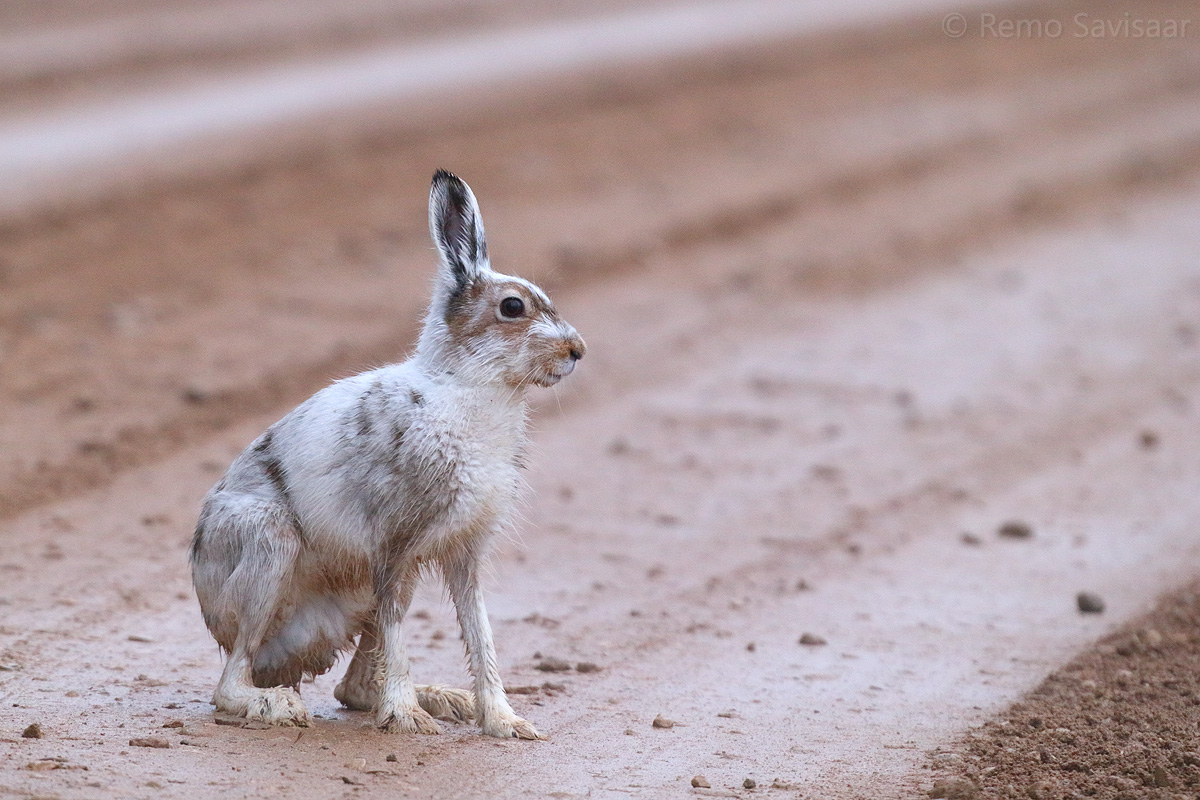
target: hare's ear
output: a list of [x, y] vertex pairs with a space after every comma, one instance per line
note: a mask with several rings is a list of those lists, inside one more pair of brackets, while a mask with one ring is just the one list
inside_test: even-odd
[[478, 277], [481, 271], [489, 268], [486, 242], [483, 224], [476, 200], [468, 185], [452, 173], [439, 169], [433, 177], [429, 203], [429, 220], [431, 235], [440, 255], [442, 275], [453, 295], [465, 290], [468, 284]]

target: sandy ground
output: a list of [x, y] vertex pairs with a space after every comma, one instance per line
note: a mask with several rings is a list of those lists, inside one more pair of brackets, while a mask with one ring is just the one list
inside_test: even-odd
[[[856, 37], [816, 37], [663, 72], [645, 83], [615, 76], [563, 100], [299, 152], [263, 152], [259, 163], [0, 221], [0, 792], [22, 797], [665, 796], [914, 797], [953, 775], [998, 793], [1051, 779], [1019, 773], [972, 726], [1047, 714], [1011, 704], [1046, 679], [1112, 654], [1092, 645], [1192, 578], [1200, 544], [1195, 393], [1200, 376], [1200, 53], [1194, 41], [947, 39], [936, 18]], [[336, 672], [302, 688], [318, 724], [304, 731], [219, 725], [207, 700], [221, 665], [190, 590], [184, 557], [199, 499], [240, 449], [275, 418], [333, 377], [400, 357], [412, 342], [432, 266], [423, 220], [427, 180], [435, 164], [455, 169], [480, 195], [496, 265], [542, 281], [591, 346], [580, 372], [536, 403], [531, 503], [521, 539], [501, 546], [489, 587], [501, 663], [517, 709], [553, 737], [546, 743], [502, 743], [452, 725], [439, 737], [386, 736], [331, 699]], [[466, 684], [453, 618], [436, 586], [419, 596], [411, 630], [417, 679]], [[1181, 738], [1193, 707], [1174, 704], [1162, 736]], [[1123, 669], [1134, 675], [1162, 649], [1125, 648]], [[599, 671], [542, 672], [545, 656], [599, 665]], [[1100, 593], [1104, 614], [1078, 614], [1076, 592]], [[1188, 3], [1158, 3], [1139, 13], [1187, 16]], [[1167, 758], [1125, 778], [1146, 789]], [[1031, 527], [1025, 540], [996, 534], [1010, 520]], [[1050, 791], [1085, 790], [1061, 769]], [[130, 746], [142, 737], [162, 737], [168, 748]]]

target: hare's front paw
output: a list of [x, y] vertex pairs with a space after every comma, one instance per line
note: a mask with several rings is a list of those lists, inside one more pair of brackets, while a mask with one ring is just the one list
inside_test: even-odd
[[500, 738], [513, 738], [533, 740], [548, 740], [547, 736], [540, 734], [532, 724], [520, 717], [508, 712], [498, 712], [484, 718], [480, 726], [484, 734]]
[[290, 688], [277, 687], [263, 690], [249, 702], [245, 716], [250, 720], [260, 721], [271, 725], [309, 727], [311, 721], [310, 714], [296, 691]]
[[437, 735], [442, 733], [441, 728], [429, 713], [420, 707], [410, 708], [398, 707], [387, 710], [381, 707], [378, 714], [376, 723], [379, 728], [390, 733], [416, 733], [430, 735]]

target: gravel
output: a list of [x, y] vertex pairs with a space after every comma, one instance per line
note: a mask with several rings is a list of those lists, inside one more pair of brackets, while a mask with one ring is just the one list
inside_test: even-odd
[[997, 535], [1002, 538], [1017, 540], [1027, 540], [1032, 538], [1034, 534], [1033, 529], [1027, 522], [1011, 520], [1002, 524], [997, 531]]
[[1102, 598], [1097, 594], [1090, 592], [1079, 592], [1076, 597], [1076, 602], [1079, 612], [1085, 614], [1097, 614], [1102, 613], [1105, 609], [1105, 604]]

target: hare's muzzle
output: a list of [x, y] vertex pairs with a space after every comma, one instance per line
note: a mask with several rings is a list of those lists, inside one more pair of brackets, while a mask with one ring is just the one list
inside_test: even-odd
[[582, 359], [587, 349], [586, 344], [582, 338], [576, 333], [572, 332], [572, 335], [567, 339], [568, 353], [568, 357], [574, 361]]

